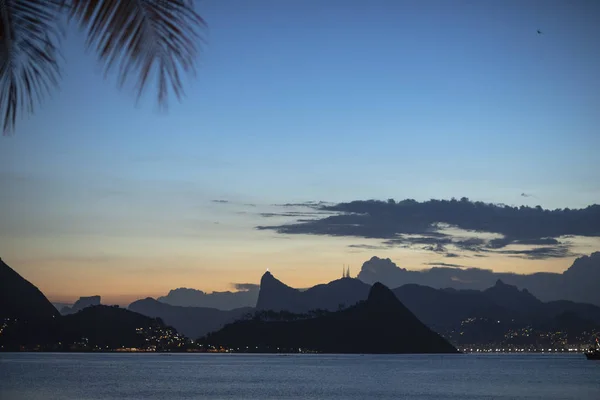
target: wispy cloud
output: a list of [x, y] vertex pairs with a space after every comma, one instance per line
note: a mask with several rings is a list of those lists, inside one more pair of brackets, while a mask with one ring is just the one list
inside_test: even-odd
[[307, 202], [293, 203], [273, 204], [273, 206], [280, 207], [302, 207], [319, 208], [330, 205], [334, 205], [335, 203], [328, 202], [324, 201], [305, 201]]
[[390, 246], [379, 245], [357, 244], [353, 244], [348, 246], [348, 247], [357, 249], [372, 250], [379, 250], [388, 249], [389, 247]]
[[526, 198], [537, 198], [537, 196], [535, 196], [535, 195], [523, 192], [520, 196]]
[[231, 285], [235, 290], [240, 291], [252, 291], [259, 290], [260, 286], [260, 285], [252, 283], [231, 283]]
[[439, 266], [457, 268], [467, 268], [469, 267], [459, 264], [448, 263], [440, 262], [426, 262], [428, 263], [424, 263], [424, 265], [435, 266]]

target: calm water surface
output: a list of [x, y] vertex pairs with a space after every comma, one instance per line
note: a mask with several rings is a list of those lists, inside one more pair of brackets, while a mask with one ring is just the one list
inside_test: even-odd
[[397, 356], [261, 355], [224, 354], [218, 355], [194, 354], [66, 354], [0, 353], [0, 399], [52, 400], [157, 399], [434, 399], [557, 399], [600, 400], [600, 362], [589, 361], [582, 355], [422, 355]]

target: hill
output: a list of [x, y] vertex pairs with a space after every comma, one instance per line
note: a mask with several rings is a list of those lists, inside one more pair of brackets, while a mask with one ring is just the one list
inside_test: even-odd
[[[111, 350], [126, 347], [166, 349], [178, 349], [184, 347], [187, 340], [174, 329], [167, 326], [160, 319], [152, 318], [114, 306], [90, 306], [68, 316], [61, 316], [56, 309], [37, 288], [0, 260], [0, 351], [31, 350], [51, 350], [55, 351], [74, 350]], [[79, 304], [83, 306], [100, 301], [99, 297], [84, 298]]]
[[175, 327], [178, 331], [191, 338], [198, 338], [210, 332], [218, 330], [226, 324], [235, 320], [253, 311], [253, 308], [248, 307], [226, 311], [212, 308], [198, 307], [188, 307], [174, 306], [160, 302], [151, 298], [147, 298], [130, 303], [128, 309], [143, 315], [154, 318], [159, 318], [169, 325]]
[[459, 325], [461, 321], [471, 318], [479, 318], [493, 320], [507, 321], [528, 325], [544, 325], [548, 319], [552, 319], [566, 312], [572, 313], [593, 323], [600, 324], [600, 307], [589, 304], [566, 301], [542, 302], [525, 289], [520, 290], [515, 286], [506, 284], [499, 279], [495, 285], [483, 291], [446, 289], [434, 289], [429, 287], [411, 284], [405, 285], [393, 290], [395, 294], [417, 317], [430, 326], [436, 328], [446, 328]]
[[357, 279], [349, 278], [344, 278], [332, 281], [326, 284], [320, 284], [303, 291], [289, 287], [274, 277], [268, 270], [261, 278], [259, 294], [256, 307], [259, 310], [287, 311], [297, 313], [304, 313], [311, 310], [319, 309], [332, 311], [351, 306], [358, 302], [366, 299], [370, 289], [370, 286]]
[[236, 284], [237, 291], [233, 292], [230, 291], [206, 293], [200, 290], [185, 288], [179, 288], [170, 290], [168, 294], [157, 298], [160, 302], [175, 306], [215, 308], [221, 310], [233, 310], [238, 308], [253, 307], [256, 305], [258, 294], [258, 285], [252, 284]]
[[7, 318], [13, 320], [27, 321], [34, 323], [55, 319], [60, 315], [56, 309], [38, 288], [22, 277], [4, 262], [0, 258], [0, 321]]
[[177, 341], [181, 340], [176, 330], [168, 326], [160, 319], [148, 317], [132, 311], [114, 306], [98, 305], [87, 307], [76, 313], [61, 318], [60, 329], [60, 341], [66, 343], [80, 343], [89, 348], [109, 349], [128, 348], [146, 348], [150, 346], [171, 346], [170, 341]]
[[92, 306], [101, 305], [101, 296], [96, 295], [94, 296], [86, 296], [88, 297], [83, 296], [78, 299], [71, 307], [67, 306], [62, 307], [60, 310], [61, 315], [67, 315], [75, 313], [85, 308]]
[[165, 325], [160, 319], [150, 318], [134, 312], [115, 306], [107, 306], [100, 305], [87, 307], [76, 313], [56, 318], [51, 321], [39, 321], [34, 323], [21, 321], [8, 327], [0, 336], [0, 350], [6, 351], [31, 350], [54, 351], [105, 351], [126, 348], [149, 349], [181, 349], [186, 343], [186, 339], [174, 329]]
[[262, 351], [274, 351], [302, 349], [326, 353], [455, 353], [456, 349], [440, 336], [421, 323], [396, 297], [388, 288], [379, 283], [372, 285], [366, 300], [346, 309], [316, 317], [281, 321], [266, 321], [258, 319], [244, 320], [227, 325], [222, 329], [201, 339], [201, 343], [208, 345], [242, 349], [247, 348]]
[[476, 318], [505, 319], [512, 313], [485, 296], [482, 292], [471, 290], [435, 289], [425, 286], [413, 284], [408, 284], [392, 290], [398, 299], [422, 321], [433, 329], [443, 329], [455, 326], [468, 318]]

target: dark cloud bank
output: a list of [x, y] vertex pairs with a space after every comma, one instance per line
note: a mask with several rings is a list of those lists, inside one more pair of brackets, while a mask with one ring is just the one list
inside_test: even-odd
[[[289, 224], [256, 227], [261, 230], [273, 230], [281, 234], [303, 234], [350, 237], [382, 240], [379, 246], [356, 244], [351, 247], [368, 250], [396, 247], [420, 248], [455, 258], [458, 252], [467, 252], [483, 258], [492, 252], [530, 259], [543, 259], [573, 256], [568, 240], [563, 239], [571, 235], [600, 237], [600, 205], [592, 205], [583, 209], [563, 209], [549, 210], [539, 207], [513, 206], [475, 202], [463, 197], [459, 200], [433, 200], [420, 202], [410, 199], [397, 202], [391, 199], [387, 201], [369, 200], [335, 204], [320, 203], [304, 204], [314, 210], [312, 219], [299, 219]], [[441, 232], [444, 225], [458, 228], [472, 232], [472, 238], [458, 238]], [[488, 240], [484, 239], [477, 233], [493, 233], [503, 238]], [[518, 249], [506, 247], [510, 245], [521, 245]], [[285, 212], [281, 215], [295, 216]], [[321, 213], [335, 213], [326, 216]]]

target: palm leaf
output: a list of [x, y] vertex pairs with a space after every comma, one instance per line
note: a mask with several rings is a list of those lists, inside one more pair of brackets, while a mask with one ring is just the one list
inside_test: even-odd
[[87, 32], [87, 46], [96, 50], [99, 58], [105, 65], [105, 73], [118, 69], [118, 84], [122, 87], [130, 76], [137, 76], [135, 87], [139, 98], [147, 87], [151, 73], [156, 72], [158, 91], [158, 102], [161, 107], [166, 107], [170, 89], [180, 100], [183, 93], [180, 72], [195, 73], [195, 62], [201, 41], [199, 29], [204, 26], [204, 20], [194, 11], [193, 0], [69, 0], [64, 2], [70, 17], [78, 21], [80, 28]]
[[17, 116], [25, 110], [31, 114], [34, 110], [35, 99], [39, 101], [58, 83], [59, 73], [59, 65], [57, 59], [59, 54], [57, 46], [60, 32], [56, 24], [58, 7], [54, 1], [44, 0], [0, 0], [0, 114], [4, 119], [2, 125], [4, 136], [14, 131]]

